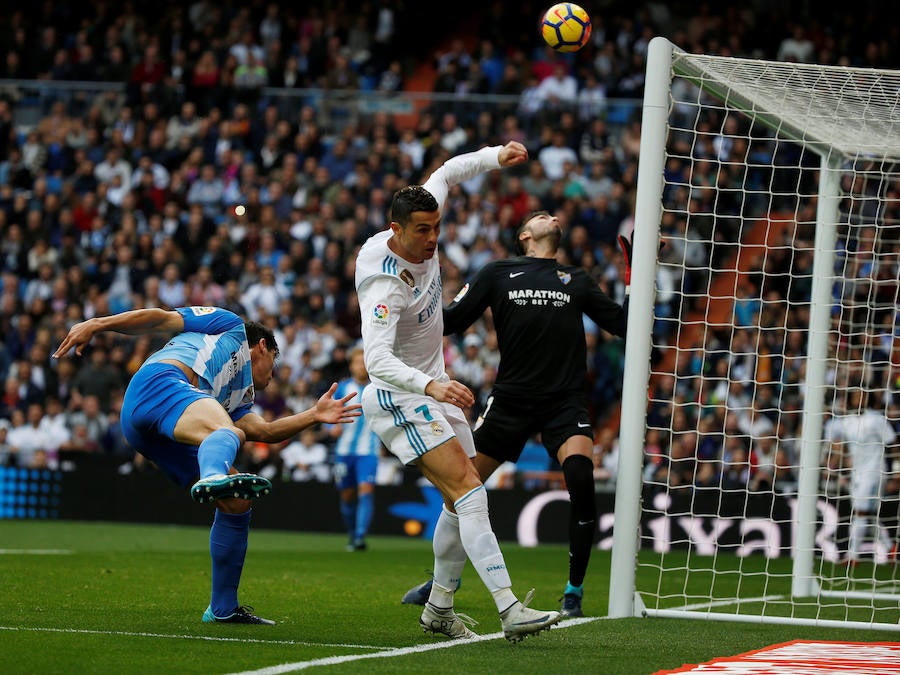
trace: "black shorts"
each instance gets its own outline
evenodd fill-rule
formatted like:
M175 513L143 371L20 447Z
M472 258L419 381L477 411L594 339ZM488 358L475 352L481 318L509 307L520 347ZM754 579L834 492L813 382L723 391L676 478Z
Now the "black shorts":
M541 441L551 458L555 459L560 446L572 436L581 435L593 439L593 431L585 401L581 395L573 394L539 402L493 393L489 399L484 411L473 426L473 435L477 451L501 462L506 461L516 462L529 438L539 433Z

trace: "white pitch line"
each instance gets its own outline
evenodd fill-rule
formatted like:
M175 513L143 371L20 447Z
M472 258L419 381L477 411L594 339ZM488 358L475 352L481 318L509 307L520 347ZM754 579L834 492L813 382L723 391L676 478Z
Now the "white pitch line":
M356 661L378 658L388 658L410 654L469 645L478 642L497 639L504 637L502 632L477 636L471 639L449 640L438 642L434 644L417 645L412 647L391 649L375 653L327 657L310 661L287 663L251 671L243 671L229 675L277 675L299 671L310 667L336 665ZM554 627L553 630L596 621L599 617L586 617L580 618L568 619Z
M0 549L0 555L67 555L76 553L72 550L58 549Z
M81 629L34 627L0 626L0 631L66 633L134 637L211 641L304 646L388 650L392 648L369 645L339 643L326 643L288 640L269 640L253 638L244 638L192 635L159 634L143 632L111 631Z

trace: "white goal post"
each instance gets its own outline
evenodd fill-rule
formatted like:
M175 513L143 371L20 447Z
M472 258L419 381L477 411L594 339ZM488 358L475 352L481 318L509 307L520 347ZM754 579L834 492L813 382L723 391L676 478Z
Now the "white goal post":
M896 560L900 496L900 457L892 434L900 419L900 72L689 54L659 36L650 43L644 99L633 240L634 255L626 348L608 616L658 616L900 630L900 566Z

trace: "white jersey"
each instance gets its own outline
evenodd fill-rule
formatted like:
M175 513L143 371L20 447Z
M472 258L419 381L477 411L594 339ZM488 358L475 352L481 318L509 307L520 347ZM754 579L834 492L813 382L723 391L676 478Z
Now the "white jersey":
M884 461L885 446L895 443L896 433L883 414L870 410L866 410L861 413L842 416L835 419L828 432L832 441L845 441L850 452L852 472L861 475L878 476L885 470Z
M357 259L355 280L362 320L361 326L366 366L372 383L376 388L396 392L423 393L430 380L448 381L443 356L442 284L437 252L432 258L421 263L408 262L392 251L387 245L394 232L389 229L370 237L361 249ZM423 187L434 196L441 210L451 187L486 171L499 168L499 145L451 158L432 174Z

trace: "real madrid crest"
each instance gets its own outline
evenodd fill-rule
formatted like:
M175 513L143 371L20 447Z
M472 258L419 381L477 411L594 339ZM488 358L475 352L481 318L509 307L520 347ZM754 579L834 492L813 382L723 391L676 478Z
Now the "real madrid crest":
M432 421L431 426L432 432L436 435L442 435L444 432L444 428L440 424L440 423L436 421Z

